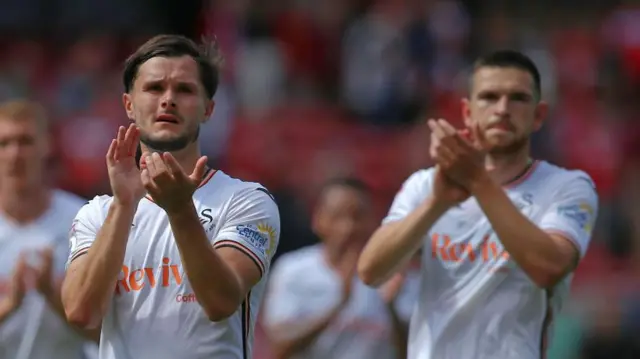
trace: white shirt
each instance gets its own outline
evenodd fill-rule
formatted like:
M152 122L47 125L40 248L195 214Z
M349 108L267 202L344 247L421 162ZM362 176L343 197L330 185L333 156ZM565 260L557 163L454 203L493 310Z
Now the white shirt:
M235 314L221 322L211 322L197 302L181 262L181 258L165 212L147 197L141 200L134 217L128 241L123 265L108 312L103 320L100 353L100 359L162 359L166 358L197 359L250 359L252 352L253 330L259 304L261 300L270 263L279 241L280 221L277 206L269 193L258 184L232 178L220 171L210 171L194 194L194 203L205 231L215 248L232 247L241 251L253 260L263 274L263 279L253 288ZM107 215L113 197L99 195L81 209L76 217L70 240L72 249L69 259L70 261L88 251Z
M474 198L470 198L457 207L450 209L431 229L425 237L422 264L422 278L419 303L410 325L409 359L458 359L463 358L486 359L530 359L541 358L544 351L553 314L559 311L567 296L571 279L570 274L552 290L539 289L509 256ZM598 199L592 180L584 172L566 170L544 162L536 162L525 175L505 188L506 193L525 216L545 231L560 233L573 242L582 256L586 252L597 213ZM397 195L384 223L402 219L430 195L432 188L434 169L417 171L407 180Z
M308 325L312 325L336 308L342 297L342 278L325 262L322 245L315 245L282 255L277 262L269 279L269 287L262 318L269 336L276 336L275 328L279 328L277 340L293 339L310 329ZM396 350L393 342L391 318L386 306L377 290L369 287L354 277L351 297L346 306L324 332L305 350L295 355L291 359L349 359L353 358L384 359L396 358ZM418 278L414 275L409 275L396 301L396 311L407 324L414 306L418 287Z
M59 285L64 275L65 262L69 252L67 237L73 218L85 201L74 195L61 191L53 191L50 206L41 217L27 225L20 225L4 215L0 215L0 295L4 297L9 294L13 272L20 254L24 252L30 265L37 268L41 263L37 251L52 247L54 252L53 279ZM72 359L79 358L85 342L81 336L70 328L50 307L46 300L32 287L27 293L20 308L0 325L0 358L17 359Z

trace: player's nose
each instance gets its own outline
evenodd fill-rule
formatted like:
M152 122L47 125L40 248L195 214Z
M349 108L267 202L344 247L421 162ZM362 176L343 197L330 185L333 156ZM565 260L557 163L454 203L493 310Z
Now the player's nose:
M507 96L502 96L495 106L495 111L497 115L503 116L507 114L508 114L509 104L509 100Z
M161 106L163 109L170 108L175 108L176 104L174 95L173 91L169 90L167 90L164 94L162 98Z

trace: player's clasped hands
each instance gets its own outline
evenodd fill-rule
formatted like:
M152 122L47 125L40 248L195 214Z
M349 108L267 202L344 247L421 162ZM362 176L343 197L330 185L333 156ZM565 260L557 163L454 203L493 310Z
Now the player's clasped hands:
M52 248L46 248L37 252L40 258L40 263L38 267L29 267L35 276L35 286L38 291L46 297L53 295L55 295L55 289L53 274L53 266L54 254Z
M3 314L15 312L21 305L26 293L25 276L27 271L26 258L25 254L21 254L13 271L8 295L3 300L0 304L0 316Z
M472 134L467 130L461 131L457 130L443 118L438 120L429 120L428 124L432 132L431 137L431 155L446 174L457 183L468 189L470 183L482 175L485 170L484 163L484 152L476 134Z
M485 174L483 146L477 135L466 130L457 130L444 119L432 120L427 121L431 132L431 141L430 154L437 164L436 189L443 194L444 200L455 203L465 200L469 195L469 189L473 182Z
M54 295L54 287L52 271L53 261L53 251L50 247L35 252L39 257L39 263L38 267L27 264L27 253L21 253L14 268L9 289L9 293L0 304L0 313L12 313L19 309L29 288L34 288L45 297L49 297L50 295Z

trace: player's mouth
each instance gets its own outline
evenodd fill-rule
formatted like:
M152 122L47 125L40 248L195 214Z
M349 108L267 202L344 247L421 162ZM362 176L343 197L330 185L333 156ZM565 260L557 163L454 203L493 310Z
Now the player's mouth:
M513 126L512 128L511 124L506 121L501 121L494 124L492 124L486 129L492 130L490 129L494 129L502 131L509 131L509 132L513 131Z
M170 114L161 114L156 118L156 122L159 123L164 123L177 124L180 122L178 117L176 115Z

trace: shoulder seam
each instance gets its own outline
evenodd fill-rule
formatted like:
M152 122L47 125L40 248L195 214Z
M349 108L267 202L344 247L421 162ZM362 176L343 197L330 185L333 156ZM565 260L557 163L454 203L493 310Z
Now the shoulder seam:
M262 187L258 187L253 190L257 191L262 192L266 194L269 198L275 202L276 202L275 198L266 188Z

